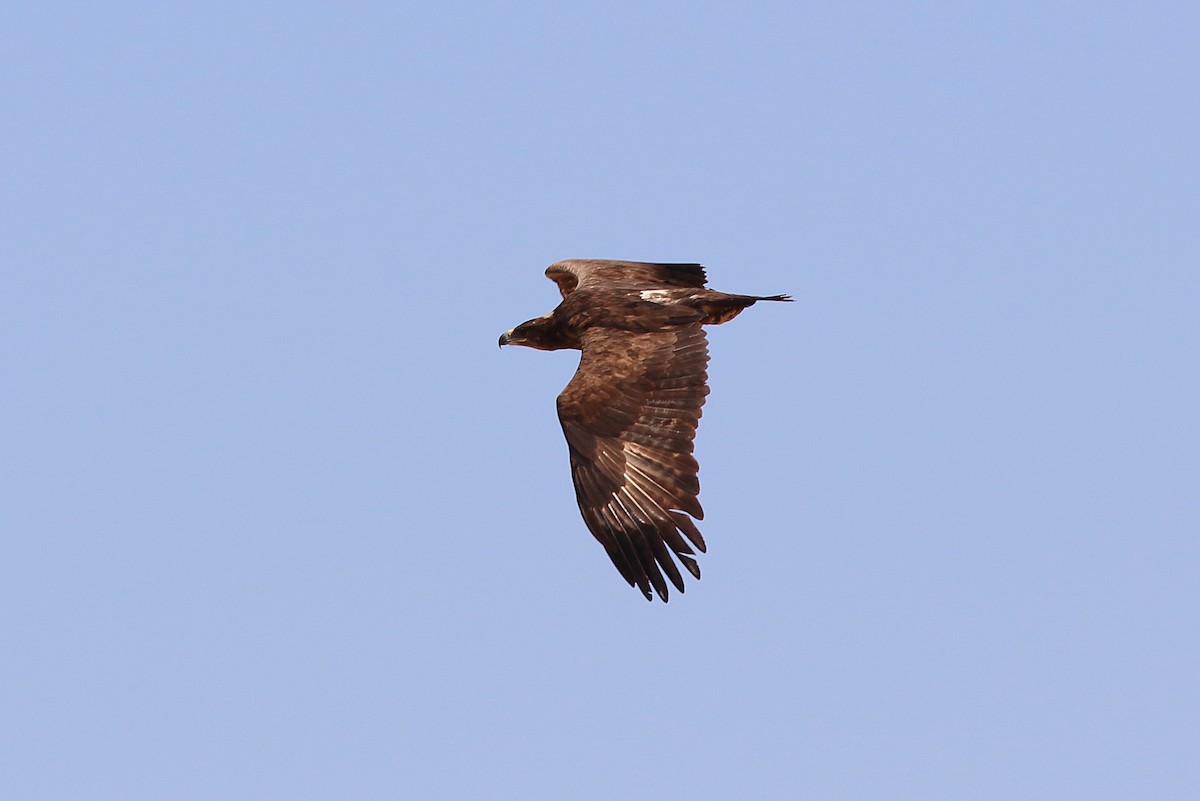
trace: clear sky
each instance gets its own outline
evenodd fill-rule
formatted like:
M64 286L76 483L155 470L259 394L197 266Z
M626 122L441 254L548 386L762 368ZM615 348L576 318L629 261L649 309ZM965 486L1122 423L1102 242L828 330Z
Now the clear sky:
M0 731L0 796L23 801L209 799L514 799L1192 800L1200 783L1200 6L1184 2L826 3L7 3L0 14ZM553 401L574 370L575 354L496 348L499 333L557 303L544 266L569 256L703 262L718 290L795 295L796 304L760 305L710 333L712 393L697 437L707 542L703 579L663 606L627 587L579 520Z

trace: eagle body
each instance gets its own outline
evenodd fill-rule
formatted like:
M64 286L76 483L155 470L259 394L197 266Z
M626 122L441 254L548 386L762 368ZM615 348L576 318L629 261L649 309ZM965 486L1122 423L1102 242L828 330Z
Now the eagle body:
M693 520L704 518L699 500L698 464L692 454L695 432L707 393L707 341L702 326L724 323L759 300L788 301L787 295L761 296L727 294L706 288L704 268L695 264L662 264L574 259L551 265L545 272L558 286L564 300L551 313L528 321L501 335L500 343L552 350L569 348L582 350L579 368L558 399L558 415L567 441L577 501L584 521L626 581L652 600L656 594L665 602L669 598L668 582L683 593L681 566L698 579L701 573L694 554L707 548Z

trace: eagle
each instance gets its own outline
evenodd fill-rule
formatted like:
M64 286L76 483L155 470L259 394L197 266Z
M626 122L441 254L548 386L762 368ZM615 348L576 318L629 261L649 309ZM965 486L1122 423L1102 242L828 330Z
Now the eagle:
M708 352L704 326L725 323L759 301L791 301L788 295L760 296L722 293L708 288L702 265L598 260L566 260L551 265L544 273L557 285L563 300L551 313L524 322L500 335L499 346L518 345L544 350L576 349L582 352L577 371L557 400L557 412L569 450L571 474L582 518L627 583L638 588L647 600L670 598L667 581L682 594L685 585L676 561L697 580L701 572L694 554L707 551L705 541L692 519L703 520L693 440L706 396Z

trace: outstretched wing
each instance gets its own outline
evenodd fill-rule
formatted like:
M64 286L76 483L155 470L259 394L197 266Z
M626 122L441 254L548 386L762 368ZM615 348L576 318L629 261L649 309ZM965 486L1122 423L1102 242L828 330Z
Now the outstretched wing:
M655 591L665 602L669 596L664 574L681 593L684 589L682 577L671 555L697 579L701 575L692 546L704 553L705 542L690 517L704 518L698 497L698 464L692 454L694 437L706 394L707 342L699 323L638 335L612 329L591 329L584 334L581 360L576 374L558 398L558 413L569 448L572 476L582 517L624 578L651 600Z
M578 287L604 286L648 289L674 287L704 287L706 279L703 267L698 264L667 264L596 260L568 260L552 264L546 271L546 275L557 284L563 297Z

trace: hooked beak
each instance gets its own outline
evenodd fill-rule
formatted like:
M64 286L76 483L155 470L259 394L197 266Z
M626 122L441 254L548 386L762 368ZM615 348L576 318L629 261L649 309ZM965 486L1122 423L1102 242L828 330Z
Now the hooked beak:
M512 331L510 330L500 335L499 340L499 347L503 347L509 343Z

